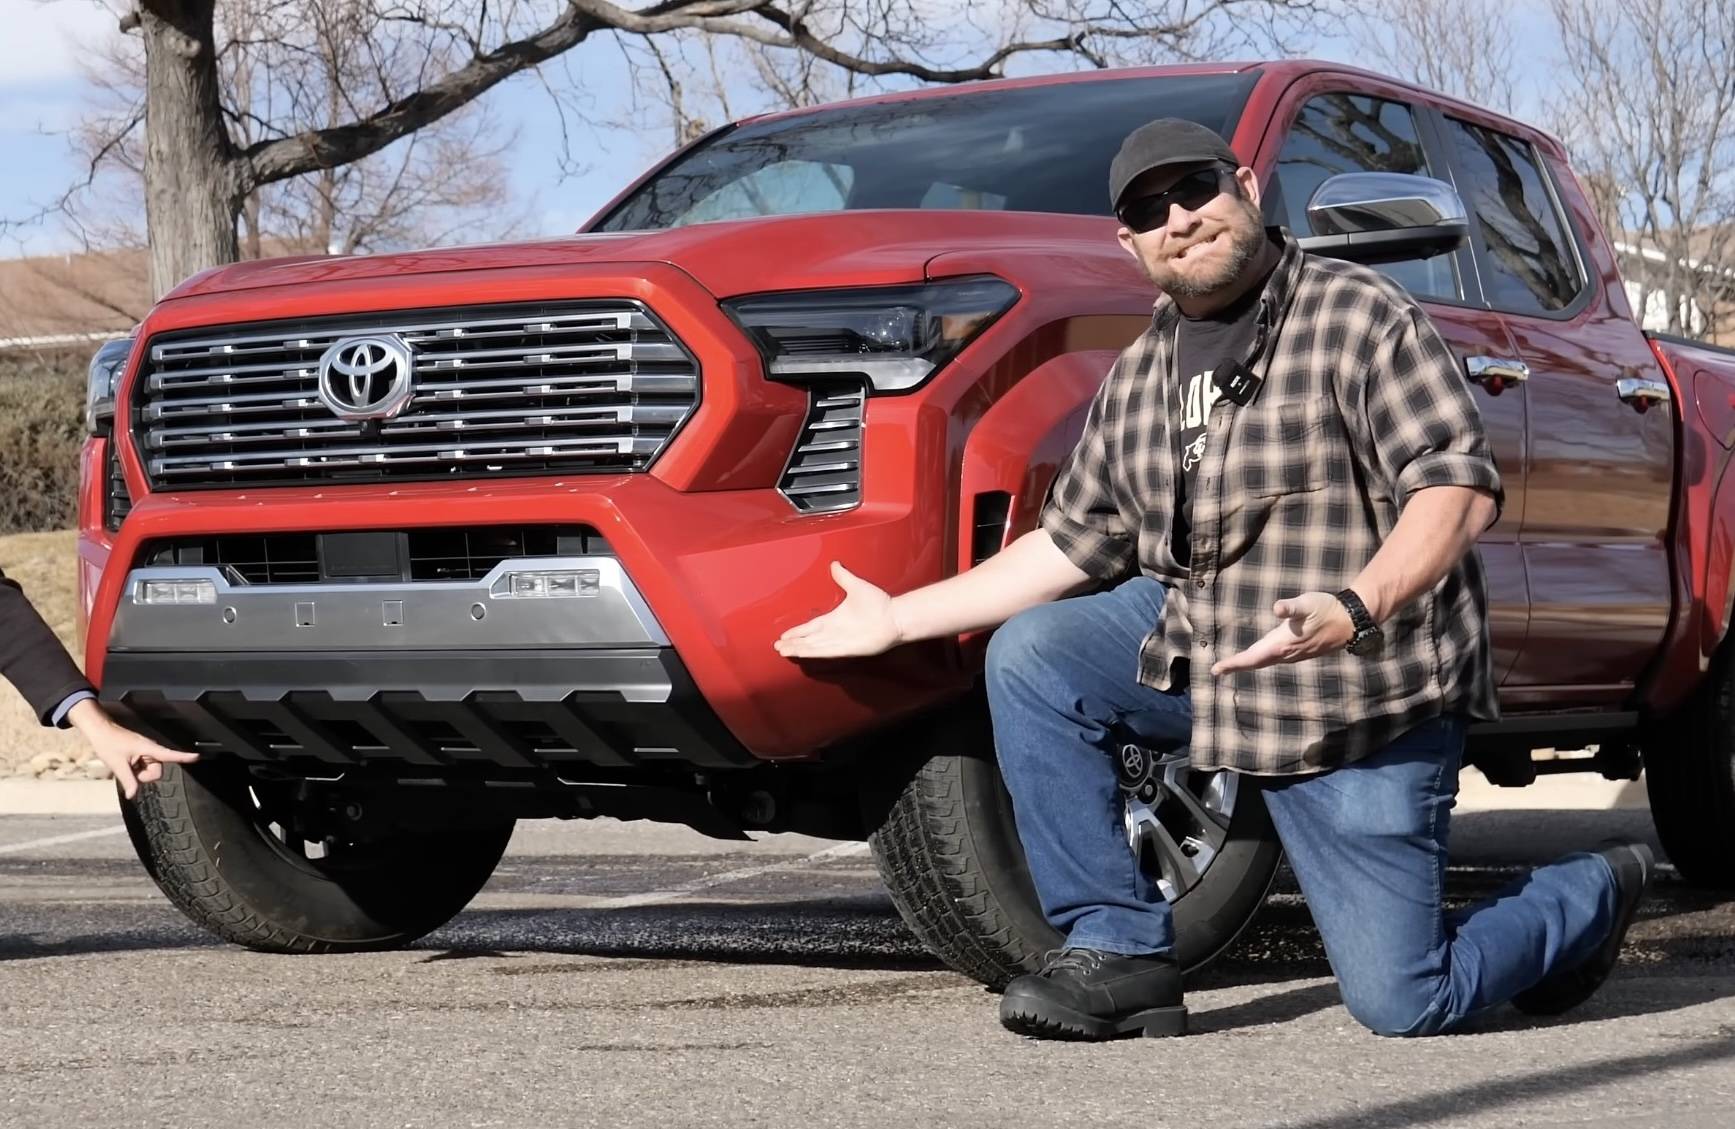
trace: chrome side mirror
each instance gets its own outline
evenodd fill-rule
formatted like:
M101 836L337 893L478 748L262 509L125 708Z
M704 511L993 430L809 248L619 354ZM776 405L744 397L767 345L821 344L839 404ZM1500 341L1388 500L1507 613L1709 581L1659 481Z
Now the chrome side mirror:
M1297 233L1300 246L1309 252L1366 263L1431 257L1458 249L1468 235L1467 212L1455 189L1444 181L1419 175L1379 172L1359 172L1335 175L1321 184L1307 204L1306 213L1312 233Z

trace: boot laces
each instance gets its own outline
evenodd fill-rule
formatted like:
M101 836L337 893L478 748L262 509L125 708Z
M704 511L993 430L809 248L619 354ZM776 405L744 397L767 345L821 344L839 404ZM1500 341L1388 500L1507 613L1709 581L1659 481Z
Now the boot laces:
M1097 951L1085 948L1065 947L1049 951L1045 956L1041 975L1048 976L1066 969L1087 975L1094 973L1101 965L1104 955Z

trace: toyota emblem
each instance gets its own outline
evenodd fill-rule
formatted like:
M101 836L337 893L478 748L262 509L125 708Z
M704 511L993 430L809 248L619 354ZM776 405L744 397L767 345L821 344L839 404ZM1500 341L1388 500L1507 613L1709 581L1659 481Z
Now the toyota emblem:
M342 338L324 351L318 365L318 395L321 402L339 418L347 420L382 420L394 417L406 407L411 398L413 361L408 345L395 334Z

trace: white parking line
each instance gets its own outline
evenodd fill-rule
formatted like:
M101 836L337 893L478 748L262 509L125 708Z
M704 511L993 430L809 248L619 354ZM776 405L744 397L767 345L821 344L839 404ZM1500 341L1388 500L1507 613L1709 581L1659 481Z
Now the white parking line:
M612 909L637 907L665 902L719 886L771 873L802 868L836 859L864 854L869 848L866 842L845 842L801 857L734 870L698 879L663 890L598 900L587 904L586 909Z
M125 834L127 829L122 825L93 830L48 837L23 842L0 845L0 854L20 853L40 848L54 846L97 838Z

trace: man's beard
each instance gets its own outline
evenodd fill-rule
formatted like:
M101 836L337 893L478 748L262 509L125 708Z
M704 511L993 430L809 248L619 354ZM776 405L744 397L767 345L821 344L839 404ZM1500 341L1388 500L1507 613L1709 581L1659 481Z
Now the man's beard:
M1238 280L1258 256L1266 239L1259 214L1247 201L1241 200L1241 221L1227 228L1231 243L1228 254L1219 267L1206 275L1184 275L1178 271L1153 266L1140 255L1140 261L1148 278L1160 289L1169 295L1182 298L1197 298L1206 297L1230 286Z

